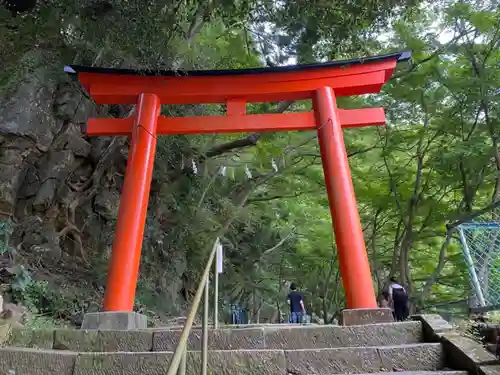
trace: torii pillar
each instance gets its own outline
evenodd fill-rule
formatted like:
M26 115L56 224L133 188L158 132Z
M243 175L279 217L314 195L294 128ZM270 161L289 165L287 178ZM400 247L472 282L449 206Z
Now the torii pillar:
M123 119L107 118L89 120L87 130L88 136L107 136L130 135L131 142L108 276L103 313L87 314L82 328L115 328L124 329L146 327L145 317L132 313L155 154L156 140L158 135L181 134L317 130L341 273L348 309L343 312L343 323L347 325L387 321L393 320L389 309L378 309L343 137L343 128L385 124L385 116L382 108L346 110L337 108L336 97L377 93L391 76L398 61L408 60L411 53L405 52L353 60L284 67L235 70L193 71L143 71L72 66L65 67L66 72L78 75L80 82L98 104L136 104L136 117ZM192 117L160 117L161 104L199 104L203 103L226 103L227 110L226 116ZM312 99L313 112L251 115L246 114L246 103Z

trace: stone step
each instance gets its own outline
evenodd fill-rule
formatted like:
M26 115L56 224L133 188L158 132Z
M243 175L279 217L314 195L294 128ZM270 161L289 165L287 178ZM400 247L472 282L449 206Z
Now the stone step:
M289 327L290 326L296 327L299 326L317 326L320 324L308 323L310 324L305 324L281 323L250 323L248 324L219 324L219 328L233 329L240 328L255 328L273 326ZM175 330L182 329L183 325L178 324L174 325L168 325L162 326L155 328L151 328L157 330ZM192 328L195 329L200 329L203 327L200 325L193 325ZM210 327L214 324L210 322Z
M257 375L320 374L371 373L397 371L435 371L444 368L444 357L441 344L411 344L398 346L358 347L306 350L230 350L208 351L208 374L227 375ZM165 374L173 354L172 352L79 353L71 351L41 350L9 347L0 349L0 368L4 374L27 375L132 375L140 374L153 375ZM199 375L201 366L201 351L188 351L187 356L187 375Z
M405 371L383 372L378 372L374 374L378 375L468 375L468 371L450 370L439 370L437 371ZM354 375L375 375L373 374L365 373L363 374L351 374ZM342 374L332 374L335 375L344 375Z
M209 348L213 350L258 349L281 349L285 350L300 349L311 349L410 344L422 342L422 329L421 322L390 323L345 327L337 326L283 326L279 325L253 328L244 328L209 330ZM159 330L113 331L59 330L54 331L32 330L21 328L13 329L7 344L11 346L48 349L69 350L81 352L114 352L119 351L136 352L159 351L174 351L181 334L181 330ZM188 350L201 350L201 330L193 330L190 334L188 342Z
M339 326L284 326L276 325L257 328L223 329L209 331L209 348L216 350L247 349L311 349L387 345L396 345L423 342L421 322L405 322L403 323L392 323L345 327ZM171 351L175 349L181 334L181 330L171 330L167 331L156 331L153 336L153 351ZM188 348L194 350L201 350L201 330L192 330L188 342Z

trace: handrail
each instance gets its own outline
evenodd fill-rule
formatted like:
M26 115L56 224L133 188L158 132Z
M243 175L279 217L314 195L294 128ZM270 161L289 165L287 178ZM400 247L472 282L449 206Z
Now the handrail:
M202 326L202 363L201 374L207 375L208 353L208 311L209 293L208 284L210 272L219 244L219 238L217 238L213 246L203 273L184 326L166 375L176 375L179 370L179 375L185 375L186 368L187 342L194 320L197 311L201 300L202 293L204 292L204 306ZM218 323L214 323L216 327ZM215 273L217 276L217 269Z

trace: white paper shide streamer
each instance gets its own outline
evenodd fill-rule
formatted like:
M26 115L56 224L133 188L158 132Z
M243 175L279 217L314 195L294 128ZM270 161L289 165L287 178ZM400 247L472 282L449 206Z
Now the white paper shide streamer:
M192 169L194 174L197 175L198 173L198 169L196 163L194 159L192 159Z
M248 165L245 165L245 173L248 179L251 179L252 177L251 171L249 170Z
M272 168L273 168L275 172L278 172L278 167L276 163L274 158L272 158L271 161Z

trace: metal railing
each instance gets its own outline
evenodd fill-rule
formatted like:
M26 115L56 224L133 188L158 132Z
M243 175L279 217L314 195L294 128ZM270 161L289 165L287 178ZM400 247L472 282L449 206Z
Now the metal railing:
M210 273L219 244L219 238L217 238L212 249L193 300L193 302L185 323L178 343L168 369L167 375L185 375L186 371L187 357L187 343L192 326L201 301L202 294L204 294L203 314L202 325L202 350L201 375L207 375L208 365L208 326L209 304L209 279ZM218 329L218 274L217 265L215 262L214 275L214 285L215 289L214 296L214 328Z

